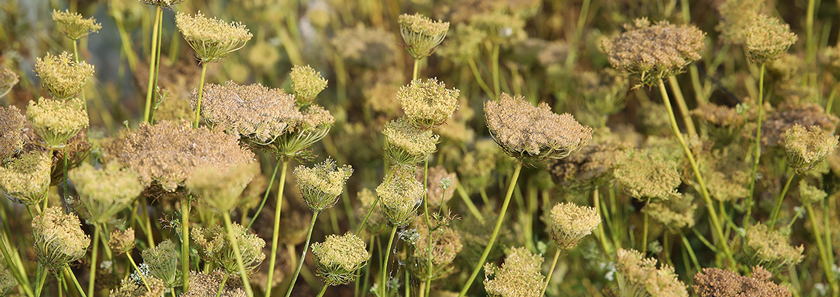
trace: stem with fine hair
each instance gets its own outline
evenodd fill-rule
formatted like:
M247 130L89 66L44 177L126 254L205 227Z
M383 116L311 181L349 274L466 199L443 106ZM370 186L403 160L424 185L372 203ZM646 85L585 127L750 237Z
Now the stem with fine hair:
M205 78L207 66L207 62L202 62L202 69L200 78L200 82L198 96L197 100L195 113L194 128L197 128L199 124L200 115L202 98L203 93L203 89Z
M703 177L700 173L698 166L691 151L685 141L677 125L676 120L664 83L660 77L658 84L664 103L668 112L669 119L673 134L675 135L681 147L691 166L700 189L701 195L704 199L715 233L725 254L733 264L736 263L727 242L727 237L723 234L722 226L715 210Z
M560 255L562 251L563 250L559 247L558 247L554 255L551 267L546 278L546 281L543 287L539 296L544 296L547 288L551 280L552 275L555 268Z
M228 240L231 242L239 271L240 277L245 289L247 296L251 297L254 296L248 277L247 273L244 267L242 256L238 242L234 233L233 232L232 225L229 212L225 211L227 212L223 212L223 217L226 229L227 229Z
M305 257L309 246L313 229L318 216L321 211L315 211L312 218L308 232L306 241L296 270L292 278L291 279L291 283L285 296L288 297L290 296L292 292L303 265L305 261Z
M391 232L386 250L384 251L385 255L385 259L382 265L380 273L381 275L380 289L381 291L379 296L387 296L387 268L393 242L397 230L397 226L393 226Z
M497 238L513 193L517 181L522 167L522 162L518 162L511 177L507 192L501 210L490 239L487 246L484 250L480 259L476 264L469 279L460 292L459 297L464 297L480 271L489 254L492 249Z
M181 205L181 229L182 237L181 248L182 280L183 291L186 292L189 288L189 269L190 259L189 224L190 204L189 197L183 196L180 201Z
M775 206L772 212L770 221L769 230L773 230L778 217L783 200L787 192L792 181L796 175L795 173L791 173L790 177L788 178L784 187L780 194L777 198Z
M762 117L763 107L764 76L765 70L765 63L762 63L760 67L759 92L758 105L758 112L756 133L754 147L755 147L753 164L752 169L749 190L745 207L747 208L742 224L744 228L748 228L750 223L750 219L752 208L753 197L755 186L755 181L761 153L760 146Z
M272 251L270 257L270 263L267 277L268 277L266 285L265 296L270 296L273 284L274 268L275 268L279 234L280 217L282 209L282 199L284 192L285 181L288 164L288 160L284 157L279 157L281 164L281 175L278 186L278 190L275 208L272 242Z
M154 18L152 37L152 46L150 50L151 58L149 65L149 78L147 88L145 107L143 122L149 121L153 89L156 62L158 58L157 55L157 48L159 47L158 40L158 34L160 34L158 24L161 23L163 10L161 6L156 6L155 19Z

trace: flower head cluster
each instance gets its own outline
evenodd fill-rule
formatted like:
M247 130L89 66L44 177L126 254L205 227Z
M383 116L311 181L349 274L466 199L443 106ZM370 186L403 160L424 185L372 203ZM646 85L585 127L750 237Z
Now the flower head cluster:
M328 81L322 77L319 73L308 65L304 66L295 66L289 75L291 79L291 84L298 106L306 106L310 105L318 94L326 88Z
M559 203L552 208L550 214L551 218L550 229L550 234L555 243L562 249L570 249L576 247L583 238L591 233L601 222L601 218L595 208L587 206L579 206L569 202L565 203Z
M80 93L87 79L93 75L94 71L94 66L83 61L76 63L70 53L63 52L59 55L55 56L48 53L44 58L36 58L35 69L36 74L41 80L40 84L42 89L54 99L61 100L66 100L75 96Z
M749 53L750 60L757 63L765 63L776 59L797 41L797 36L790 29L789 25L784 23L776 18L761 14L746 31L746 46Z
M415 221L415 227L417 234L417 239L413 241L414 251L410 256L411 265L408 266L414 275L422 281L426 281L428 270L428 260L431 260L432 266L432 270L431 274L432 280L440 279L449 275L454 271L454 267L450 265L463 247L458 232L448 226L440 224L443 222L435 219L431 220L431 228L426 224L426 220L419 216ZM428 244L431 239L431 245Z
M67 37L73 40L78 40L92 33L97 32L103 27L93 18L85 19L79 14L75 12L70 12L69 10L62 12L54 9L51 16L56 23L59 31Z
M19 76L14 72L10 69L4 66L0 65L0 98L6 95L19 81Z
M597 186L609 181L615 168L621 163L626 156L626 152L629 148L631 144L608 138L607 139L590 144L582 148L580 152L563 159L557 159L549 161L548 171L551 175L554 182L561 186L573 188L588 188L592 186ZM600 132L604 130L596 130Z
M675 195L679 195L676 189L681 183L679 174L673 161L667 159L636 151L629 151L625 160L615 169L614 173L616 178L624 187L629 196L642 200L648 198L659 200L667 200Z
M392 64L395 58L395 54L397 51L397 43L393 35L380 28L368 28L361 26L343 29L336 33L331 42L340 57L346 61L353 64L368 68L377 69Z
M742 44L746 43L746 38L747 30L759 16L765 8L765 0L727 0L717 7L722 19L715 29L721 33L721 38L726 42L733 44Z
M148 270L148 274L161 280L166 288L171 288L179 284L181 279L179 260L179 251L175 244L170 240L166 240L152 248L145 249L141 253L144 263Z
M214 62L219 61L231 53L243 47L252 38L252 34L241 23L233 22L229 24L215 18L211 19L206 17L200 12L193 16L180 12L175 16L176 25L189 45L193 48L197 57L203 62Z
M209 164L197 167L185 181L185 186L194 196L199 198L202 203L219 212L228 212L235 207L240 201L240 196L248 185L259 171L259 167L257 162L248 162L246 163L237 163L225 168L220 168L215 164Z
M77 260L84 256L91 241L81 228L81 224L77 216L71 213L66 213L59 207L49 207L43 211L40 215L35 216L32 221L32 236L34 240L35 251L38 257L38 262L48 268L54 273L61 270L64 265Z
M705 268L700 272L694 275L694 279L695 283L692 287L694 292L700 297L745 296L764 296L787 297L792 296L790 290L785 286L773 283L771 279L772 275L770 272L760 266L756 266L753 270L752 277L742 276L735 272L716 268Z
M46 143L50 148L63 148L66 142L82 130L89 126L89 119L87 113L84 109L82 99L73 99L66 101L49 99L41 97L37 103L30 101L26 114L34 130Z
M674 234L678 233L683 229L693 227L696 221L694 215L697 208L697 204L692 203L693 196L689 195L682 195L676 196L667 201L662 201L652 202L648 204L641 210L650 216L649 217L663 225L667 230Z
M104 169L98 170L88 163L84 164L68 173L69 177L75 187L81 201L88 213L90 219L97 223L103 223L109 220L115 215L130 205L138 195L145 189L140 182L136 173L127 168L120 168L120 165L114 163L106 165Z
M602 48L606 53L612 66L622 72L638 75L642 84L647 85L653 85L660 79L683 72L685 66L701 58L699 53L704 47L705 34L694 26L675 26L666 21L661 21L653 25L645 18L635 20L634 25L624 25L628 31L612 39L605 39L602 43Z
M202 227L191 228L191 235L198 247L201 255L204 260L209 261L222 268L228 273L235 274L239 272L234 248L236 246L231 241L225 228L219 225L215 225L208 228L200 228ZM266 255L262 251L265 245L265 241L242 226L235 222L231 225L231 229L241 254L243 265L246 271L251 271L257 268L261 264Z
M0 295L6 296L19 284L13 274L6 265L5 261L0 263Z
M334 235L329 235L324 242L318 243L313 243L311 248L317 267L317 275L321 277L327 286L335 286L348 284L356 280L358 276L357 271L366 265L371 256L368 252L364 241L353 233L348 233L342 236Z
M483 35L491 42L498 44L508 44L525 39L527 35L524 29L525 25L525 20L514 14L507 13L500 10L495 10L492 12L472 14L469 20L469 24L484 33Z
M325 137L332 127L335 122L335 118L331 115L329 111L318 105L313 104L302 108L303 119L290 129L290 133L286 133L279 136L275 141L268 145L271 152L285 156L296 157L312 145Z
M535 297L540 296L541 288L545 278L541 273L541 266L544 260L540 255L533 254L524 247L512 248L501 267L497 267L495 264L489 263L485 264L484 268L485 274L484 287L489 296L498 297Z
M125 230L115 230L110 234L108 242L109 247L118 255L124 254L130 252L134 249L135 245L135 232L133 228L128 228Z
M618 249L616 257L616 271L621 274L619 281L620 296L646 296L669 297L688 297L689 295L685 285L678 278L674 271L673 267L663 264L657 269L657 260L653 258L644 258L640 252L633 250Z
M139 1L148 5L153 5L163 7L168 7L172 5L175 5L182 2L184 0L139 0Z
M430 19L418 13L413 15L405 14L400 15L398 19L398 23L400 27L400 32L403 39L406 44L406 50L415 60L419 60L431 55L437 46L442 42L445 37L450 25L448 22L436 21Z
M454 111L458 108L460 91L456 89L446 90L444 82L438 82L435 78L426 80L419 79L414 80L408 85L401 87L397 94L397 97L406 115L414 124L423 129L430 129L444 123L447 119L451 117Z
M815 203L823 200L829 195L824 191L817 187L812 185L803 179L799 183L799 201L804 205Z
M24 142L23 131L26 125L26 119L20 112L20 110L13 106L7 107L0 107L0 163L13 156L23 149Z
M802 254L804 250L804 246L794 247L789 244L787 237L777 230L769 230L767 226L760 224L751 225L746 231L746 239L744 243L744 252L752 265L760 265L772 272L797 264L805 258Z
M31 205L41 202L44 198L50 184L51 178L51 171L52 161L50 156L43 152L31 151L10 159L0 166L0 191L16 202Z
M773 147L785 145L787 131L797 124L806 127L818 126L827 131L834 131L840 121L836 116L826 113L821 105L810 103L806 103L799 106L790 106L786 104L781 105L778 110L769 114L762 125L762 144Z
M562 159L578 151L592 139L592 128L581 125L569 114L560 115L553 113L548 105L542 102L536 108L519 95L512 97L503 92L498 101L487 101L484 106L487 126L492 137L507 154L522 159Z
M236 136L228 135L222 132L209 130L205 128L191 129L189 123L176 124L163 121L154 125L142 124L138 130L130 133L122 139L117 141L114 153L118 160L139 174L141 183L147 187L154 183L161 186L165 191L174 192L198 168L205 166L214 166L220 170L224 170L235 164L246 163L253 161L253 153L240 147Z
M239 279L237 274L230 274L221 270L216 270L209 274L201 272L190 271L189 290L180 295L182 297L198 297L215 296L219 293L218 297L247 297L246 291L241 287L242 283Z
M390 163L394 165L405 165L412 166L424 160L435 151L439 136L434 134L431 130L424 130L415 126L409 119L403 117L387 122L382 133L385 135L385 145L384 149Z
M304 199L311 210L316 211L321 211L334 206L343 190L346 182L354 171L350 165L338 166L334 160L328 158L324 162L317 164L311 168L301 165L294 170L298 186Z
M840 79L840 46L833 46L824 48L821 54L823 58L825 65L830 72L836 79ZM1 86L0 90L2 90Z
M201 106L201 114L210 125L226 131L232 134L238 134L249 138L256 142L265 143L270 143L280 135L288 132L302 120L303 116L295 104L294 96L286 93L281 89L276 89L265 87L259 84L240 85L228 80L224 85L206 84L203 90ZM190 104L194 109L197 104L198 94L195 92L190 98Z
M120 281L120 287L110 290L109 296L116 297L158 297L164 295L166 288L161 280L155 277L146 274L143 279L138 280L135 274L128 276ZM144 285L143 280L150 287L148 288Z
M731 143L739 137L741 130L748 120L753 120L752 116L758 116L741 111L737 108L732 108L725 106L713 104L703 104L689 112L693 117L698 119L709 135L715 142L724 145Z
M785 150L787 154L788 164L799 174L809 171L821 162L837 148L838 144L838 136L832 135L818 127L812 127L806 128L796 124L786 132L785 143Z
M422 184L414 178L412 173L397 170L381 184L376 189L376 194L380 197L382 210L391 225L395 227L403 227L415 219L416 212L422 201L425 190Z

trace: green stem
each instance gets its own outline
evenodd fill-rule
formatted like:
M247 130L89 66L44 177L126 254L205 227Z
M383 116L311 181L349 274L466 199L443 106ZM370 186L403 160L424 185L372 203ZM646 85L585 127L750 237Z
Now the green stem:
M190 204L189 197L183 196L180 201L181 205L181 232L182 234L181 251L182 281L183 291L185 292L189 290L189 286L190 258L189 223L190 224L189 218L190 212Z
M379 197L380 196L376 195L375 199L364 218L360 225L358 227L356 234L358 236L364 228L366 224L374 209L379 201Z
M683 93L675 76L669 76L668 78L670 87L674 93L674 97L684 122L686 129L688 132L689 136L696 136L698 135L693 121L692 120L684 98Z
M554 271L562 249L558 247L554 255L554 256L551 267L546 278L546 281L543 287L539 296L545 296L545 293L547 288L550 283L552 275Z
M78 52L78 40L73 40L74 55L76 63L79 64L80 60ZM85 112L87 112L88 111L87 104L84 87L82 87L80 94L82 99Z
M496 239L497 239L501 226L504 220L507 209L509 205L512 194L520 173L522 166L522 162L517 162L514 172L510 180L510 183L498 218L492 234L487 246L482 254L481 258L476 264L470 277L460 292L459 297L464 297L480 271L489 254L492 249Z
M92 253L90 267L89 280L88 287L87 291L89 296L94 296L94 292L96 273L97 267L98 267L97 263L99 240L100 232L98 232L98 224L96 227L97 231L94 234L94 238L92 242L93 247L92 249Z
M0 239L0 250L2 253L7 265L13 273L15 278L18 282L26 295L30 297L35 296L27 282L28 280L22 266L17 264L12 257L9 248L9 244L6 239L6 235L5 230Z
M249 280L247 272L245 269L239 245L235 235L233 231L229 212L223 212L223 217L225 226L227 230L228 239L232 244L241 280L243 282L244 286L247 296L251 297L254 296Z
M686 249L691 258L696 270L699 271L701 270L701 267L695 253L694 252L692 247L687 239L683 233L680 233L684 248Z
M586 19L587 19L591 0L584 0L582 4L577 24L575 29L575 33L574 40L572 44L580 44L579 41L582 36L583 31ZM577 54L578 48L577 46L572 46L568 57L565 65L567 70L571 69L575 62Z
M205 78L207 66L207 63L203 62L202 63L202 69L200 78L200 82L198 95L195 113L194 128L197 128L199 123L201 107L202 97L203 93L203 89Z
M272 242L272 251L270 257L270 261L266 286L265 296L270 296L273 284L273 279L276 262L277 248L279 244L278 240L279 238L280 219L282 208L282 198L284 193L284 189L288 162L285 157L281 157L281 176L278 185L278 190L275 208Z
M288 297L291 295L297 279L300 273L302 267L305 261L305 257L310 243L311 237L312 232L317 218L321 211L315 211L312 218L310 226L308 232L307 238L295 273L291 279L291 283L285 296Z
M431 289L431 282L433 265L431 256L432 254L432 229L431 222L429 214L428 201L428 191L425 191L423 200L425 216L427 227L427 255L426 279L425 283L428 290L426 296L428 297L428 293ZM426 186L428 185L428 158L425 162L424 170L424 174L423 185ZM440 201L443 201L442 197Z
M414 61L413 74L412 81L418 79L419 72L420 66L420 61L419 59L415 59Z
M783 200L787 192L792 181L796 175L795 173L791 173L790 177L788 178L784 187L780 194L777 198L775 206L772 213L770 221L769 230L774 230L775 224L777 220Z
M818 225L818 221L811 205L812 204L806 204L805 207L809 215L809 217L819 251L819 255L821 260L826 279L828 282L831 288L835 287L836 283L832 269L832 266L829 261L827 254L833 252L833 251L826 250L822 240L822 235Z
M604 229L603 224L598 224L597 234L605 253L610 256L612 253L611 249L606 240L606 234ZM600 195L597 186L593 191L592 196L593 194L593 203L596 211L600 216L601 210ZM615 231L610 231L613 232Z
M397 229L397 227L392 227L392 231L390 235L388 244L386 250L384 251L385 255L385 258L380 272L381 276L380 288L381 292L380 292L379 296L387 296L387 268L389 259L391 252L391 250Z
M685 141L677 125L673 110L662 79L658 79L658 85L665 105L668 112L669 119L673 133L677 138L692 168L695 177L700 188L701 195L704 199L715 233L719 240L719 243L723 249L724 253L729 259L732 264L736 263L733 256L727 241L727 237L723 233L722 226L715 210L703 178L700 172L697 164L691 151Z
M145 234L147 238L147 243L149 248L153 248L155 247L151 222L150 215L148 211L148 205L145 197L141 195L141 201L140 205L143 213L142 217L144 218L143 225L145 225L144 230Z
M322 297L325 293L327 289L330 286L324 285L317 296L318 297Z
M82 288L76 277L72 272L69 267L70 266L65 265L64 267L65 273L69 274L74 283L76 287L79 294L83 297L87 297L87 296Z
M494 87L494 98L498 98L500 94L499 59L499 43L495 43L493 46L491 56L492 54L492 76Z
M647 249L648 238L649 220L649 213L646 211L644 211L643 228L643 234L642 251L641 251L643 255L646 255ZM650 202L650 198L648 198L645 204L645 208L646 207L648 206Z
M765 63L762 63L760 67L759 92L758 105L758 113L756 133L754 145L755 150L751 175L749 190L745 207L747 208L742 224L745 229L748 228L750 223L753 199L757 172L761 154L761 148L760 146L763 105L764 78L765 68Z
M486 83L479 72L475 62L473 58L471 58L467 61L474 77L482 90L486 93L488 97L492 97L494 93L493 92Z
M226 273L221 283L217 292L216 297L220 297L226 283L230 275L231 274Z
M44 284L46 277L46 273L45 268L43 265L39 264L38 265L36 272L36 281L35 296L36 296L40 297L43 289Z
M276 165L268 185L265 192L263 199L261 203L253 217L251 219L246 229L250 229L253 224L254 223L261 212L267 200L270 193L270 190L273 185L274 180L279 169L281 164L281 160L278 160L278 162Z
M157 48L156 52L154 80L152 91L153 96L153 101L157 102L158 95L157 92L161 57L162 39L163 34L162 29L163 18L161 18L157 24L158 28L158 33ZM148 121L150 123L154 121L154 116L158 105L155 102L155 107L150 110L150 115ZM173 36L177 36L174 33ZM177 42L172 44L178 44Z
M147 88L145 107L144 116L143 121L147 122L149 121L153 89L155 69L157 58L156 53L159 46L158 41L159 28L158 24L161 22L162 16L163 11L161 6L157 6L156 9L152 35L152 46L150 51L151 55L151 59L149 65L149 78Z
M461 184L462 183L457 183L456 190L466 205L468 209L473 215L477 219L478 219L481 224L484 224L484 218L483 216L471 200L468 195L466 191Z

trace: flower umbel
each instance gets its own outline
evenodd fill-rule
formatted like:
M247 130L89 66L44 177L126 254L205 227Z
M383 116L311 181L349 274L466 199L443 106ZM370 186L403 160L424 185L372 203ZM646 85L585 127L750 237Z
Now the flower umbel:
M382 133L385 135L385 144L384 149L386 153L388 162L393 165L405 165L411 167L424 160L435 151L439 136L434 134L431 130L424 130L417 127L406 117L401 118L387 122Z
M776 18L768 16L764 14L760 14L750 27L747 30L745 35L747 48L750 60L757 63L765 63L776 59L797 41L797 36L790 29L789 25Z
M342 236L334 235L329 235L323 243L313 243L311 248L314 256L317 267L316 274L321 277L327 286L335 286L348 284L356 280L358 270L366 265L371 256L368 252L364 241L353 233L348 233Z
M317 164L311 168L306 167L302 165L295 169L294 173L297 178L297 184L305 201L311 210L316 211L321 211L331 207L337 202L347 180L352 175L353 171L351 165L337 166L335 161L328 158L324 162Z
M230 241L225 228L219 225L215 225L208 228L195 227L191 229L191 236L198 246L202 258L213 263L222 268L229 274L238 274L239 270L237 264L234 249L234 244ZM255 269L261 264L265 257L265 255L262 250L265 245L265 241L239 224L234 222L231 227L241 253L245 270L249 272Z
M35 251L38 257L38 262L51 270L51 272L56 273L66 264L77 260L84 256L91 241L81 228L81 224L77 216L71 213L66 213L59 207L49 207L40 214L32 218L32 236L34 240Z
M453 112L458 108L458 99L460 91L456 89L447 90L443 82L438 82L436 78L424 80L420 79L414 80L408 85L401 87L397 94L397 97L407 117L419 127L427 130L445 123L447 119L451 117Z
M72 40L77 40L95 32L102 28L101 24L97 23L95 19L93 18L84 19L81 15L75 12L53 10L52 17L56 23L60 32Z
M45 57L36 59L35 68L36 75L41 78L40 84L42 89L56 100L66 100L76 96L80 93L87 79L93 75L94 71L94 66L83 61L76 63L70 53L63 52L59 55L55 56L48 53Z
M838 145L838 136L832 135L820 128L812 126L807 129L797 124L785 132L785 149L789 165L799 174L809 171L822 161L835 150Z
M767 226L760 224L751 225L746 231L746 239L744 242L744 252L751 264L756 265L760 265L772 272L797 264L805 258L802 254L804 250L804 246L794 247L789 244L787 237L777 230L769 230Z
M326 88L328 81L325 79L316 71L308 65L304 66L295 66L290 73L291 84L298 106L306 106L310 105L318 94Z
M36 204L42 201L46 197L46 193L50 185L51 177L50 175L52 162L51 157L45 153L36 151L31 151L11 159L0 165L0 191L14 201L28 205Z
M148 268L148 274L163 281L165 287L170 288L180 284L180 279L179 250L171 240L167 240L162 242L153 248L149 248L142 251L141 255Z
M392 226L397 227L403 227L415 219L416 212L422 201L425 190L422 184L414 178L413 173L397 170L376 188L376 194L380 197L382 210Z
M75 187L81 201L87 211L89 219L97 223L104 223L131 204L144 188L140 182L136 173L115 163L106 165L104 169L98 170L86 162L79 167L68 172L69 177Z
M406 50L415 60L419 60L431 55L439 44L443 41L449 28L449 22L435 21L418 13L413 15L405 14L400 15L398 21L401 35L406 44Z
M507 256L501 267L498 267L491 263L484 264L485 276L484 284L485 289L490 296L497 297L536 297L540 295L541 286L544 282L545 277L541 273L541 266L544 259L539 255L533 254L523 247L518 248L513 248Z
M668 297L689 297L688 292L685 285L679 280L672 267L666 264L662 264L659 269L656 268L657 260L653 258L644 258L640 252L633 250L618 249L616 257L616 269L619 274L618 296L627 297L633 296Z
M197 57L203 62L214 62L219 61L231 53L242 48L253 36L245 26L237 22L233 22L229 24L221 20L207 18L200 12L193 16L180 12L175 16L176 25L189 45L193 48Z
M64 147L66 142L85 128L89 126L89 120L87 112L84 109L82 99L73 99L66 101L54 100L41 97L37 103L30 101L26 114L34 130L45 142L50 147L56 149Z
M551 214L550 234L555 243L562 249L570 249L575 247L585 236L590 234L601 222L601 217L593 207L585 206L579 206L572 203L559 203L551 209Z
M236 206L243 191L259 170L257 162L242 163L234 164L226 169L217 167L212 164L196 168L185 182L186 188L194 195L199 198L202 203L209 206L219 212L228 212Z

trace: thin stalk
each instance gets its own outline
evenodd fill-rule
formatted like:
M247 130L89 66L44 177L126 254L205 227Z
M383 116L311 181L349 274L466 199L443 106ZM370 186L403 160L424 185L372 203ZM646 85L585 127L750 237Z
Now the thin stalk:
M309 229L306 241L295 273L291 279L291 283L285 296L288 297L290 296L295 285L297 279L300 273L302 267L305 261L305 257L310 243L311 237L312 232L317 218L321 211L315 211L313 215L311 223Z
M147 238L147 243L149 248L153 248L155 247L152 228L151 223L150 216L148 210L148 206L146 202L146 198L141 195L141 201L140 205L143 213L142 217L145 218L144 222L145 227L142 228Z
M131 255L131 252L127 252L126 254L129 261L135 270L136 271L138 271L138 275L140 275L142 283L143 283L147 290L147 291L151 292L151 289L146 280L144 275L140 273L139 272L139 268Z
M203 62L202 63L202 69L200 78L200 82L197 102L196 107L194 124L194 128L197 128L199 123L201 107L202 97L203 93L203 89L205 78L207 66L207 63Z
M574 40L572 44L579 44L579 41L582 36L583 30L590 6L592 0L584 0L581 8L577 24L575 29L575 33ZM571 69L576 59L578 49L577 46L573 46L566 61L566 69Z
M816 46L814 38L813 28L814 26L815 0L808 0L806 20L806 60L809 66L816 66L814 62L816 61ZM817 73L810 75L808 82L816 84L815 78Z
M94 238L92 242L93 247L92 252L90 268L88 288L87 291L89 296L94 296L94 292L96 273L97 267L98 267L97 263L99 240L100 232L98 232L98 224L96 227L97 231L94 234Z
M182 235L181 250L182 277L183 281L182 285L184 293L189 290L189 275L190 253L189 230L189 226L190 204L189 197L185 196L181 198L181 231Z
M157 102L158 94L157 91L159 75L161 57L162 39L163 34L162 29L163 18L161 13L161 18L157 24L158 35L155 65L154 70L155 68L154 78L153 89L153 101ZM150 123L154 120L154 116L157 107L157 103L156 103L154 108L150 110L150 115L148 120ZM177 36L174 33L173 36ZM172 44L178 44L177 42Z
M425 217L426 222L427 226L427 244L427 261L426 278L425 285L430 291L431 287L432 269L433 268L432 257L431 258L432 252L432 228L429 214L428 201L428 191L425 191L423 200ZM428 158L425 162L424 171L424 175L423 184L425 187L428 183ZM428 296L428 294L424 296Z
M250 229L253 224L256 220L264 206L267 200L270 193L270 190L272 186L278 170L279 169L281 164L281 160L278 160L266 190L262 201L256 212L248 224L246 229Z
M235 235L233 232L232 225L229 212L223 212L223 217L226 229L227 229L228 240L232 243L234 253L242 282L243 282L244 286L247 296L252 297L253 293L248 277L248 275L245 269L239 245Z
M695 253L694 252L689 242L683 233L680 233L681 238L685 249L688 253L697 271L700 271L701 267Z
M387 296L387 268L388 262L391 252L391 250L397 229L397 227L392 227L392 231L390 235L388 244L386 250L384 251L385 255L385 259L382 265L381 273L380 291L381 289L379 296Z
M413 74L412 81L418 79L418 77L420 66L420 61L419 59L415 59L414 61Z
M646 211L644 211L643 233L642 251L641 251L643 255L646 255L647 249L648 238L649 220L649 213ZM648 198L644 206L648 206L650 201L650 198Z
M361 291L364 296L364 292L368 292L370 275L370 270L371 264L367 264L369 265L365 265L364 278ZM373 254L374 247L382 245L376 240L377 236L370 236L370 243L369 247L368 254ZM354 292L354 296L358 297L358 291ZM356 283L358 284L358 280ZM376 245L373 244L376 243Z
M324 294L329 286L325 285L324 285L317 296L317 297L321 297L325 295Z
M150 50L151 55L151 59L149 65L149 78L147 88L145 107L144 116L143 121L147 122L149 121L153 89L155 69L156 62L158 58L157 55L157 48L159 47L158 40L158 34L160 34L158 25L161 21L163 12L162 7L156 6L155 18L154 20L152 36L152 46Z
M780 194L777 198L775 206L772 213L770 221L769 230L774 230L774 229L783 200L787 192L792 181L796 175L795 173L791 173L790 177L788 178L784 187Z
M113 253L108 243L110 239L109 237L109 233L107 231L107 226L103 222L100 228L97 223L93 223L96 228L96 232L100 232L100 242L102 243L104 254L105 252L106 258L109 261L113 259Z
M494 87L494 98L498 98L500 94L500 89L499 56L499 44L493 44L491 61L492 65L492 75Z
M288 161L285 157L281 157L281 176L278 185L278 191L276 201L274 219L272 242L272 248L266 286L265 296L270 296L273 284L274 271L276 262L277 248L279 244L278 240L279 238L280 219L282 208L282 199L284 192L285 181L288 164Z
M410 281L410 273L408 269L405 269L405 285L404 283L405 292L404 297L410 297L411 282ZM420 295L418 296L422 296L424 295Z
M30 297L33 297L34 295L29 285L23 280L28 280L26 274L21 265L17 265L13 259L9 250L8 249L9 247L7 243L5 230L1 239L0 237L0 250L2 253L7 265L13 273L15 278L18 282L26 295Z
M72 43L73 43L74 54L75 60L77 64L80 62L78 51L78 40L74 39ZM87 112L88 111L87 104L84 87L82 87L80 94L82 99L85 112ZM89 126L88 129L89 131Z
M747 210L742 223L744 228L748 228L750 223L754 191L755 187L755 181L759 162L761 154L760 145L763 107L764 76L765 70L765 63L760 64L759 92L758 105L758 113L756 133L754 147L755 147L753 165L750 182L749 190L746 203Z
M609 246L606 240L606 235L604 229L603 224L598 224L597 234L605 253L608 255L612 254L611 248ZM600 196L597 186L592 192L593 198L593 203L597 213L600 215L601 211L601 203L599 202Z
M43 289L44 284L46 277L47 273L46 275L45 268L41 265L39 263L36 272L36 281L35 296L36 296L40 297Z
M364 228L368 220L376 206L379 201L379 197L380 196L376 195L375 199L364 218L360 225L358 227L356 234L358 236Z
M554 271L558 260L562 250L558 247L554 255L554 256L551 267L547 275L545 284L544 285L539 296L545 296L545 293L547 288L550 283L552 275Z
M456 187L456 191L457 191L464 202L468 209L473 215L477 219L478 219L481 224L484 224L484 218L483 216L471 200L463 187L461 183L457 183Z
M805 207L809 215L810 222L813 229L814 236L816 240L819 251L820 260L829 285L832 289L837 285L835 280L833 271L827 255L828 253L832 253L834 251L826 250L822 240L822 235L818 225L818 221L811 205L812 204L806 204Z
M676 137L682 148L684 153L688 159L701 191L701 195L704 199L713 227L725 254L729 259L731 263L736 263L726 239L723 233L721 224L713 205L703 178L699 171L697 164L677 125L673 110L662 79L658 79L659 88L663 98L664 103L668 112L669 119L673 133Z
M498 218L492 234L487 246L482 254L481 258L476 264L470 277L460 292L459 297L464 297L480 271L489 254L492 249L496 239L497 239L501 226L504 220L507 209L522 167L522 163L518 161L510 181L510 183Z
M226 273L219 287L219 289L217 292L216 297L220 297L226 283L230 275L231 274Z
M474 77L482 90L486 93L488 97L492 97L494 93L493 92L486 83L479 72L475 62L473 58L469 58L468 61L471 70Z
M76 277L72 272L69 267L70 266L65 265L64 268L65 273L69 274L71 278L71 279L75 285L78 292L82 297L87 297L87 296L81 286Z
M670 87L674 93L674 97L684 122L686 129L688 132L689 136L696 136L698 135L693 121L690 116L688 108L684 98L683 93L675 76L669 76L668 78Z

